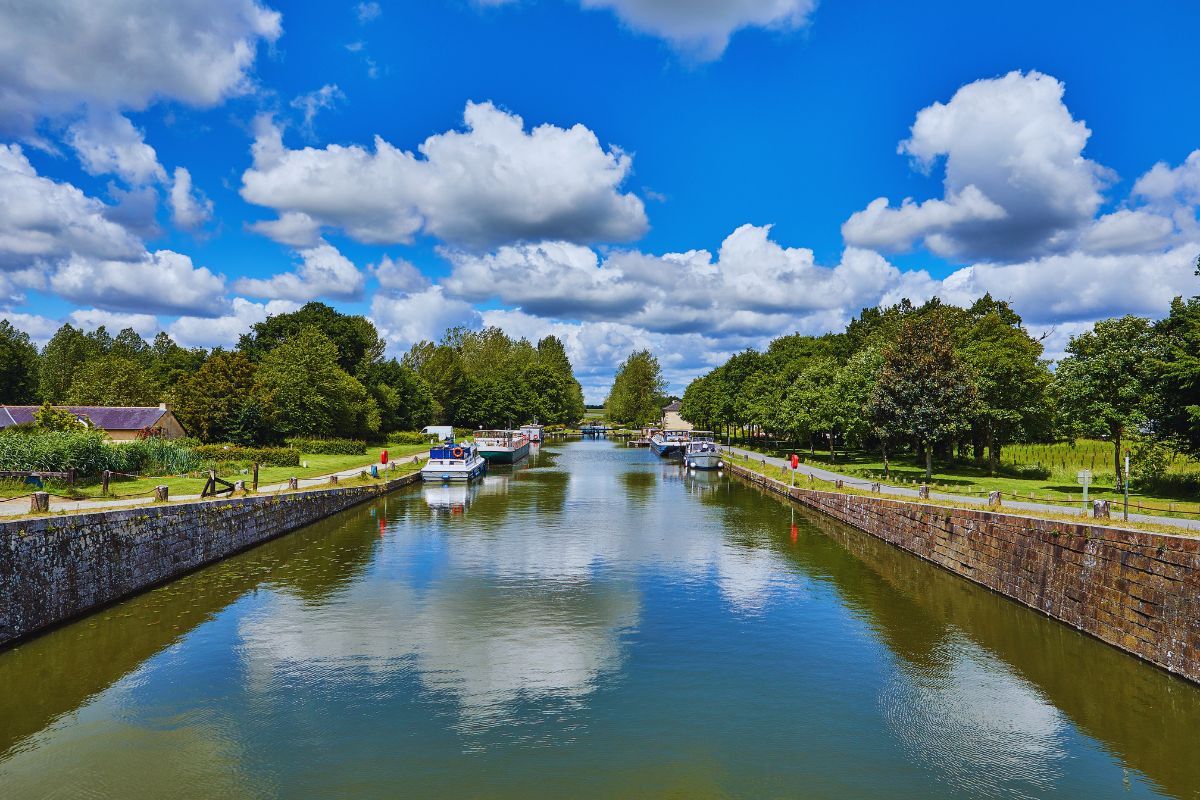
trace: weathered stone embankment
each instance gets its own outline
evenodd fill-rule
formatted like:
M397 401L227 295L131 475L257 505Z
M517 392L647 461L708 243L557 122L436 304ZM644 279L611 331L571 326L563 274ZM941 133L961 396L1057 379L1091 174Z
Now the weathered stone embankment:
M793 487L731 463L729 471L769 490L790 498L1069 625L1191 681L1200 683L1200 538L1147 532L1054 520L1043 520L994 511L980 511Z
M418 472L382 483L135 508L0 522L0 647L38 631L140 591L418 480Z

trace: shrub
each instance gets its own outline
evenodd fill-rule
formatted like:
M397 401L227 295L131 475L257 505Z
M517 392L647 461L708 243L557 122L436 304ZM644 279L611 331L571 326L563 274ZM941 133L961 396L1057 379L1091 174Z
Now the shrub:
M329 439L307 438L297 438L286 439L286 445L302 453L311 454L346 455L366 455L366 442L361 440L342 439L334 438Z
M422 433L419 431L392 431L387 436L387 442L394 445L401 444L427 444L434 440L435 436Z
M235 462L258 463L265 466L300 466L300 451L285 447L246 447L235 445L209 444L194 448L195 453L206 462Z

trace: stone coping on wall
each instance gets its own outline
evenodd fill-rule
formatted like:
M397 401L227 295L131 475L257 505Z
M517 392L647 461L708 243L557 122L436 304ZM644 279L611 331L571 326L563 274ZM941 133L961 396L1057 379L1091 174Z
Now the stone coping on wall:
M1079 522L1037 518L994 510L973 509L795 487L732 463L730 472L890 543L965 578L1037 610L1193 682L1200 682L1200 538Z

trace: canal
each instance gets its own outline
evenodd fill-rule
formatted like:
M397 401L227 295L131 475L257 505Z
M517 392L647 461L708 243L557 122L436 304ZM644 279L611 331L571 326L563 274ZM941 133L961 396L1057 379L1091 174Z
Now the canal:
M471 487L416 486L321 522L0 653L0 795L6 798L73 797L535 797L1072 798L1200 796L1200 762L1192 751L1200 728L1199 689L847 527L791 507L732 478L687 475L647 452L600 440L548 445L526 463Z

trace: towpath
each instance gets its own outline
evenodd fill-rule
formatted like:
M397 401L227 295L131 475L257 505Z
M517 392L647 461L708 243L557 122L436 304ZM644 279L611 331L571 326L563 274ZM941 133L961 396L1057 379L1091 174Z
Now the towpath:
M835 472L823 468L801 463L797 470L800 475L812 475L818 479L831 482L840 479L846 486L866 490L870 489L872 481ZM1082 504L1062 505L1010 500L1006 498L1003 502L1002 510L1015 510L1082 515ZM1200 520L1130 513L1129 520L1166 525L1193 530L1200 530ZM748 457L752 460L778 467L787 466L787 460L736 447L720 446L723 451ZM988 500L984 497L931 491L928 496L932 499L947 500L986 507ZM881 494L916 498L920 494L916 488L894 486L881 483ZM1118 524L1121 520L1120 505L1113 503L1111 523Z
M70 500L52 495L50 508L52 513L103 510L142 505L150 501L150 497L146 496L122 498L89 498L78 500ZM298 479L300 488L314 488L328 482L333 475L343 478L355 477L372 466L373 462L356 467L319 476ZM12 500L0 501L0 518L16 516L29 513L30 500L27 495ZM257 493L266 494L286 490L287 481L260 486ZM171 495L170 502L203 500L198 493L187 495ZM396 464L413 463L421 454L414 455L393 460Z

